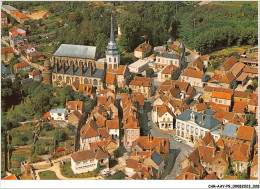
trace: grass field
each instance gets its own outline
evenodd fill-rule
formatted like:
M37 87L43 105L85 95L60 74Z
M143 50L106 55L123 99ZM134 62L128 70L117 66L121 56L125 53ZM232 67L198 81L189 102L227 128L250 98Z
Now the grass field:
M73 178L84 178L95 177L99 175L93 171L88 172L80 174L74 174L71 168L71 164L69 162L65 162L64 165L59 166L61 167L61 174L66 177Z
M56 176L55 172L51 171L42 171L44 172L39 172L40 179L43 180L61 180Z

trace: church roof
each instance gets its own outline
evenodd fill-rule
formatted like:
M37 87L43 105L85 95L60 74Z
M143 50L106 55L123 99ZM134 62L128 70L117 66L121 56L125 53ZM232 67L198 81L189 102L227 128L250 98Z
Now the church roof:
M68 57L79 58L95 59L96 51L96 47L94 46L75 45L70 44L62 44L53 55L54 56Z
M119 52L118 47L115 41L114 33L113 24L113 19L111 14L111 27L110 36L110 40L106 48L105 54L108 55L116 55L120 54L120 50Z

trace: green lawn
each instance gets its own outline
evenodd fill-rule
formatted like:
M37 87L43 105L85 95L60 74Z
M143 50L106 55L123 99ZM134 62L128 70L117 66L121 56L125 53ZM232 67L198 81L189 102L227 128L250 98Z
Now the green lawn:
M248 2L242 1L213 1L209 4L220 5L221 5L229 7L235 6L238 7L242 7L244 3L248 3L249 4L253 7L257 7L258 6L258 2L256 1L246 1Z
M61 174L66 177L73 178L84 178L95 177L99 175L93 171L85 173L79 174L74 174L71 168L71 163L69 162L65 162L64 165L62 165L60 166L61 170Z
M44 172L39 172L40 179L43 180L61 180L56 176L55 172L51 171L42 171Z

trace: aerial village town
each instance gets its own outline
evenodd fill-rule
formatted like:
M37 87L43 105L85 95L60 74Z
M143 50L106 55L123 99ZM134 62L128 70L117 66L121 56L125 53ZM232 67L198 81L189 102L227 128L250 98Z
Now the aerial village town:
M54 34L52 30L38 34L33 31L32 22L37 22L42 15L42 21L50 18L51 13L38 10L38 15L29 11L21 10L4 2L1 6L1 26L8 29L5 36L2 32L1 43L2 112L4 108L7 113L2 113L1 120L2 143L1 164L2 180L40 180L91 179L102 180L106 179L141 180L155 180L159 179L174 180L237 180L245 179L258 180L258 45L251 45L244 51L223 56L216 68L211 57L189 48L184 41L169 36L162 45L152 46L149 40L145 39L130 52L134 58L132 62L124 63L124 52L119 50L118 40L123 33L112 12L106 19L108 21L109 38L105 45L103 56L98 56L96 45L50 42L42 46L39 41L51 39ZM59 36L66 27L66 22L57 30ZM22 98L15 92L16 86L22 92ZM46 49L55 46L51 54ZM32 107L30 111L25 108Z

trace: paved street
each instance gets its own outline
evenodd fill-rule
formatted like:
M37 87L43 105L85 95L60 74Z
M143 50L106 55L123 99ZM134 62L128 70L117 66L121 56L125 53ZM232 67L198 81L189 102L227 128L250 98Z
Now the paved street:
M174 140L175 138L175 133L169 134L162 133L153 122L151 116L151 111L152 107L153 97L149 100L146 100L145 104L145 108L147 111L143 112L148 115L143 115L145 120L141 120L142 124L141 123L141 127L143 127L147 130L150 125L151 129L150 131L152 136L157 137L167 137L169 138L170 146L170 151L169 160L167 166L165 167L165 171L163 175L162 174L162 179L173 180L176 176L180 169L180 164L184 157L184 155L187 155L188 153L192 148L184 143L180 143Z

